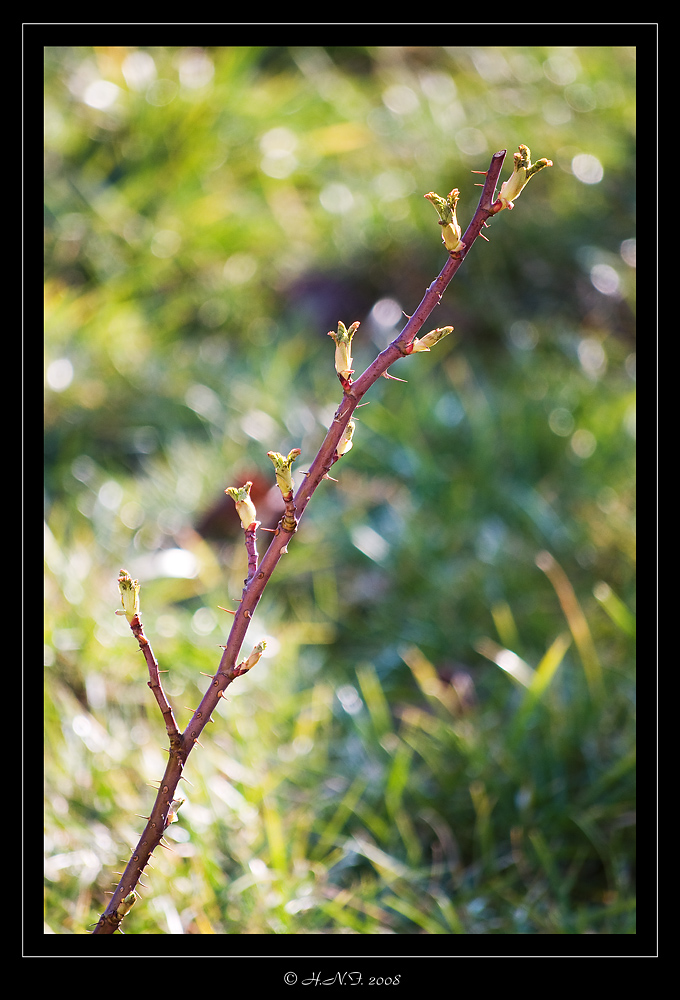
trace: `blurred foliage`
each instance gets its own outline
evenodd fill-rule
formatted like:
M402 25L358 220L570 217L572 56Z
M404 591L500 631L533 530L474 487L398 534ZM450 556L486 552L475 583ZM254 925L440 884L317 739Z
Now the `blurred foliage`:
M186 802L142 900L125 921L127 933L630 933L634 931L634 571L635 49L612 47L500 48L47 48L45 52L46 588L46 929L81 934L100 911L155 794L145 783L163 773L163 726L125 619L114 617L120 566L140 579L142 616L182 727L216 667L229 623L216 607L240 596L246 561L243 534L224 488L251 479L264 526L279 517L269 451L302 447L299 469L312 460L340 398L328 329L362 320L353 345L359 373L396 334L446 260L436 219L423 193L460 188L458 215L464 230L478 201L477 175L497 149L508 148L503 181L519 142L554 161L474 247L429 324L456 328L433 352L404 359L391 369L408 383L379 380L358 415L354 449L335 468L339 483L323 483L263 598L248 639L269 638L266 658L232 689L187 767Z

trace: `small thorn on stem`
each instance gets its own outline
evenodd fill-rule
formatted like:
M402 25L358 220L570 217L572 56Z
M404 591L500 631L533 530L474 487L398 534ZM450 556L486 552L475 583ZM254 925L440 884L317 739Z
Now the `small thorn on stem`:
M221 610L225 611L227 613L234 615L236 614L236 612L229 609L224 608L218 605L218 609Z
M479 236L485 240L485 241L490 242L490 241L480 230Z
M388 373L389 372L385 372L381 374L383 375L382 376L388 379L390 379L402 382L406 382L408 381L394 376Z
M487 176L487 171L473 170L471 170L471 172Z

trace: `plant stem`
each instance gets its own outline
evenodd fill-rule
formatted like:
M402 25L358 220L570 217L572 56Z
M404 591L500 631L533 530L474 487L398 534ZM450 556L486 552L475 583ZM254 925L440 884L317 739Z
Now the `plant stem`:
M158 678L158 666L139 625L139 634L132 628L146 654L153 682L155 676L157 684L149 683L163 713L170 740L170 757L149 820L111 900L94 929L93 934L113 934L122 920L117 908L136 885L156 846L160 843L168 821L168 811L187 759L225 690L239 674L236 668L237 657L262 594L314 492L338 459L337 446L354 410L368 389L383 375L396 360L409 354L408 349L425 321L440 301L444 291L464 260L487 220L494 215L492 208L495 189L506 153L505 149L493 155L478 206L463 238L464 247L448 259L438 277L431 283L417 308L395 340L381 353L356 381L342 380L344 395L322 444L293 500L286 500L286 512L258 568L255 546L255 528L245 530L248 556L248 577L218 669L184 733L180 735ZM156 668L153 675L149 654Z

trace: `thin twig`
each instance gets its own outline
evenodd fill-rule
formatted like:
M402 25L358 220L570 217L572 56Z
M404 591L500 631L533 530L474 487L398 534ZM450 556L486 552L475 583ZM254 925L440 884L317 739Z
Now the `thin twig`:
M161 711L166 725L166 729L172 745L174 741L178 747L182 739L174 717L172 709L167 699L161 683L158 663L155 658L150 644L143 631L143 626L139 615L135 615L130 623L130 628L137 639L146 659L150 677L148 684L155 696Z

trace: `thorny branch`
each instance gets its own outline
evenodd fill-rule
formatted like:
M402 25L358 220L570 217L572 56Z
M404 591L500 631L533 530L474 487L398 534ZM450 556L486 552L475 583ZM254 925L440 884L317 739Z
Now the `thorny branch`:
M349 370L338 373L343 389L343 398L335 414L330 428L297 493L284 495L285 511L274 536L258 567L255 540L258 523L239 510L246 532L248 559L248 577L219 666L207 691L184 732L180 734L160 682L158 666L143 631L137 603L128 616L131 628L149 664L150 686L162 711L170 742L168 763L146 826L109 903L94 929L93 934L113 934L136 899L135 889L156 847L162 843L164 831L175 818L181 801L174 797L187 759L224 692L234 679L247 671L259 657L264 644L259 644L248 659L237 666L237 657L264 589L287 546L314 492L336 462L347 451L353 412L369 388L382 376L390 377L387 369L398 359L412 353L416 335L441 298L445 289L461 265L488 219L507 205L493 199L506 151L493 154L476 211L456 251L451 254L438 277L429 286L421 302L400 333L355 382ZM228 490L235 500L238 493L241 503L248 503L249 483L241 490Z

